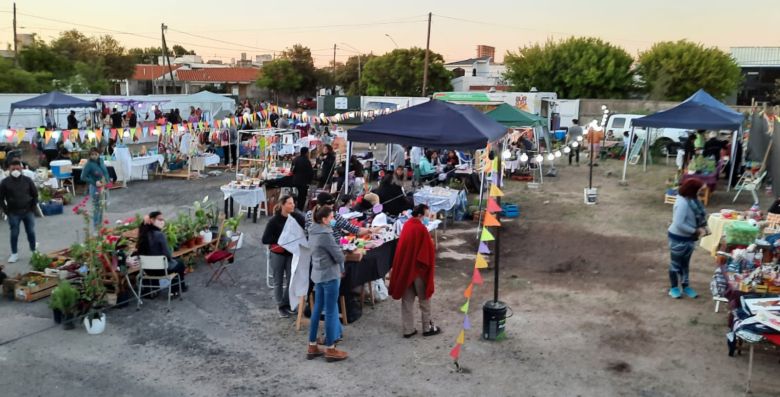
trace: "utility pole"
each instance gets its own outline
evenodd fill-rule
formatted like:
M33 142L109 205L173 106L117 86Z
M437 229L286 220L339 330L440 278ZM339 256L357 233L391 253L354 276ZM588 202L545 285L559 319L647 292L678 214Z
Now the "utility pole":
M173 88L175 93L176 86L171 65L170 60L167 54L167 47L165 37L165 32L167 27L163 22L161 25L162 48L163 60L163 66L165 66L165 62L167 61L170 76L172 83ZM163 94L167 94L167 85L163 76Z
M422 86L422 96L425 97L427 92L429 57L430 38L431 26L432 13L429 11L428 18L428 25L427 34L426 49L424 61L423 83Z
M17 27L16 8L16 4L14 1L13 6L13 33L14 47L13 45L14 51L14 66L18 66L18 50Z
M332 94L336 96L336 54L337 46L338 45L334 44L333 49L333 90Z
M361 92L361 58L362 54L359 53L358 56L358 74L357 72L358 78L358 96L362 95Z

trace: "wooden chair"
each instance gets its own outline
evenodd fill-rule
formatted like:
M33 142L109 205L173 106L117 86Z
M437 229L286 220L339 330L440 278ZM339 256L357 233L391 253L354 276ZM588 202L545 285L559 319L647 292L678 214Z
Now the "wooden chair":
M178 280L177 284L179 289L179 299L182 300L182 281L180 278L178 273L168 273L168 264L167 257L163 256L140 256L140 269L136 281L138 288L141 289L143 280L158 280L158 283L166 279L169 284L165 287L160 287L160 289L167 288L168 292L167 310L170 310L170 304L172 293L173 281ZM164 274L160 276L153 276L145 274L147 270L160 270L164 272ZM137 309L139 309L142 302L140 296L137 300Z
M211 245L212 249L204 258L206 263L212 271L212 274L206 283L207 287L212 281L217 281L221 282L220 277L226 273L231 280L233 285L237 282L229 271L229 266L233 264L235 259L235 254L237 247L237 242L232 239L229 239L227 244L224 248L220 248L220 242L225 228L225 224L223 220L217 236Z
M339 317L343 325L348 325L348 321L347 317L345 297L342 294L339 298ZM296 320L296 330L299 331L301 327L303 316L304 297L300 297L298 308L298 314ZM313 291L308 294L309 306L309 311L313 317L314 295ZM312 320L310 317L310 321Z

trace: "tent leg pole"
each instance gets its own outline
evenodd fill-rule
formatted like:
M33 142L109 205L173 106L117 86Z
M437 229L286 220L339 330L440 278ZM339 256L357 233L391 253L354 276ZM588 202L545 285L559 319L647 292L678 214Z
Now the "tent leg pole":
M626 178L627 168L628 162L630 155L630 151L633 140L634 134L634 128L632 125L631 132L629 138L628 144L626 145L624 158L624 162L622 178L620 182L621 185L627 185Z
M643 171L647 173L647 160L649 152L648 147L649 147L650 133L650 128L647 128L646 137L643 149L644 153L643 155L644 159L643 164Z
M345 195L349 195L349 168L351 156L352 146L351 142L347 141L346 148L345 170L344 181L344 191Z
M727 188L727 192L730 192L736 164L736 157L737 145L738 139L741 139L742 131L741 125L740 127L734 134L730 156L730 161L731 165L729 175Z

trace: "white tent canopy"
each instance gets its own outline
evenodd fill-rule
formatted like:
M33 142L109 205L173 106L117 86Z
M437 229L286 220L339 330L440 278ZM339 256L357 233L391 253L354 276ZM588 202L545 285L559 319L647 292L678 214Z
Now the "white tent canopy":
M162 106L167 109L174 108L179 108L182 118L186 119L189 114L189 107L200 107L203 112L207 115L207 121L211 121L213 117L221 111L225 110L230 112L234 111L236 105L234 99L226 96L206 91L202 91L195 94L180 96L170 96L170 101Z

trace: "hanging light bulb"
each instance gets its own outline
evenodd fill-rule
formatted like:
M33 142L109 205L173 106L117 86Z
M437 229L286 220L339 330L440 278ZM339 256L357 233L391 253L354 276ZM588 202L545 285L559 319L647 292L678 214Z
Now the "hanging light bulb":
M129 130L124 130L123 134L123 138L124 137L126 138L130 136Z
M528 155L526 153L522 153L520 157L520 161L524 163L528 161Z
M90 130L87 135L89 140L93 140L97 137L96 136L95 132Z
M556 158L560 158L562 155L561 151L560 150L556 150L554 153L554 155Z
M53 130L52 137L56 140L58 140L59 139L61 135L61 131L59 130L55 130L54 132Z
M536 162L538 163L542 163L544 159L543 155L539 154L535 157Z
M577 139L578 142L581 142L583 140L582 136L578 136Z
M563 151L566 155L567 154L571 152L571 150L567 145L566 147L564 147Z
M511 151L507 149L505 149L502 153L502 159L507 160L510 158L511 158Z
M555 157L553 153L549 153L547 156L547 160L552 161L556 158Z
M573 147L575 148L579 146L579 142L573 142L572 144L572 148Z

